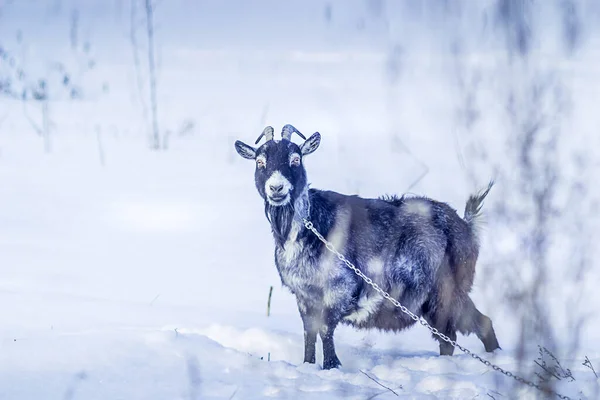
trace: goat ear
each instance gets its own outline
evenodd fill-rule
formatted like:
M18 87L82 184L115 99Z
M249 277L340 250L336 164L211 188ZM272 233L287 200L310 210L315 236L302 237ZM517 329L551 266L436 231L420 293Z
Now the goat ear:
M320 144L321 136L319 132L316 132L308 138L301 146L301 149L302 155L307 155L313 153L318 148Z
M238 140L235 143L235 148L238 154L244 158L249 159L255 159L256 157L256 149Z

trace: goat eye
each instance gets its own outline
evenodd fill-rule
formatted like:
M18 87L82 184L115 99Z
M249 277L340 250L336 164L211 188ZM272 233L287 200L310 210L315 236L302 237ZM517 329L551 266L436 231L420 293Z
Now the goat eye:
M294 157L293 159L292 157L291 164L293 166L299 166L300 164L300 158L298 157Z
M262 168L265 166L265 163L263 159L257 159L256 164L257 162L257 167Z

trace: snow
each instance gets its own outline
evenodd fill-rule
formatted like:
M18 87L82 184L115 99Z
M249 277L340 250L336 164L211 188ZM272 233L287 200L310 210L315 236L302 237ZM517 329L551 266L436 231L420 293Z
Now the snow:
M305 161L312 186L368 196L406 191L424 172L426 176L409 190L443 200L460 210L473 187L457 154L470 144L456 125L456 87L453 58L438 49L444 27L428 36L418 34L439 23L437 14L421 15L425 29L407 22L405 29L411 40L402 41L401 83L394 88L386 77L391 46L381 25L367 18L365 31L355 30L355 19L366 14L362 1L344 9L334 2L334 25L321 21L322 1L304 9L299 1L277 8L274 2L248 8L249 18L235 17L215 2L203 7L181 0L158 8L160 117L162 126L174 132L188 120L195 124L190 134L170 136L167 151L148 150L128 36L128 17L102 0L81 7L81 18L94 47L98 67L83 78L88 96L81 102L57 101L49 105L54 126L49 154L24 117L19 103L0 97L0 395L0 399L335 399L391 399L397 396L368 377L395 391L402 398L443 399L499 398L510 389L513 382L458 351L453 357L439 357L437 344L421 325L396 335L337 328L336 347L343 366L340 370L321 371L321 350L317 347L317 365L303 365L303 330L294 297L282 287L273 262L273 242L253 180L253 165L236 154L232 143L238 138L250 144L265 126L292 123L307 135L319 130L323 137L321 147ZM561 344L566 344L572 333L563 317L568 301L580 294L584 299L575 312L590 315L582 329L582 344L574 354L564 345L559 355L578 379L574 382L561 381L557 389L572 396L594 398L600 384L582 363L585 355L600 370L598 295L599 269L597 263L583 282L566 287L558 278L549 284ZM567 123L577 141L595 144L599 117L593 105L599 91L596 30L590 26L582 52L569 59L551 52L532 56L538 64L564 69L574 111ZM62 11L23 4L7 6L0 18L0 38L13 37L15 29L35 20L39 29L25 31L29 57L36 66L69 49L66 25L73 2L62 2ZM488 110L478 127L490 135L487 141L492 157L501 153L500 136L506 128L497 99L505 81L490 78L500 67L499 34L491 34L490 47L461 59L468 74L485 74L477 102ZM506 305L500 304L505 283L488 282L479 272L473 292L474 302L492 319L503 350L486 357L503 368L517 372L519 322ZM489 264L491 242L508 254L518 249L516 233L493 229L494 220L481 232L484 242L480 265ZM459 336L459 342L475 352L484 353L478 338ZM492 191L487 207L506 190L500 181ZM265 316L269 287L274 286L270 317ZM519 386L519 397L533 397L534 390ZM99 89L105 80L111 87L106 94ZM570 268L554 263L557 273ZM590 18L599 11L588 6ZM593 238L598 224L590 223Z

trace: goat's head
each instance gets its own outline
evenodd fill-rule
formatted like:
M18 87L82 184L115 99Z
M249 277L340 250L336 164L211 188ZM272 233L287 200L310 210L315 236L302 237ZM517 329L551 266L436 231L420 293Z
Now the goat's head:
M244 158L255 160L256 164L255 173L255 182L258 192L268 205L274 207L292 205L307 187L307 177L303 162L303 157L314 152L320 144L320 135L317 131L300 146L291 141L291 137L294 132L304 139L306 138L290 124L284 126L281 134L282 140L274 140L274 131L272 127L266 127L255 143L256 145L265 136L266 142L256 149L238 140L235 144L236 151Z

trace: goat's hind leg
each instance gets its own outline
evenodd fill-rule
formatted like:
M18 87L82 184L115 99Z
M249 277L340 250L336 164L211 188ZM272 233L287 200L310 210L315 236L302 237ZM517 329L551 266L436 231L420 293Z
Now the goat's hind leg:
M475 333L480 340L484 345L486 352L492 352L500 347L495 333L491 319L479 311L475 306L471 299L467 295L467 300L463 305L463 312L459 319L457 328L462 334Z
M440 319L438 315L431 323L438 331L450 339L456 341L457 337L456 330L452 326L449 320L445 318L441 318ZM440 337L432 333L433 338L439 342L440 355L445 356L452 356L455 349L453 345Z
M429 324L451 340L456 341L457 337L456 330L452 325L448 313L442 311L441 309L437 309L433 312L429 310L429 304L424 309L424 317ZM452 356L454 352L454 346L440 337L432 333L432 337L439 342L440 355L445 356Z
M440 355L445 356L443 355L452 356L455 349L453 345L436 335L433 335L435 339L439 341ZM457 337L456 330L452 329L449 323L445 330L438 329L440 332L450 339L456 342Z

